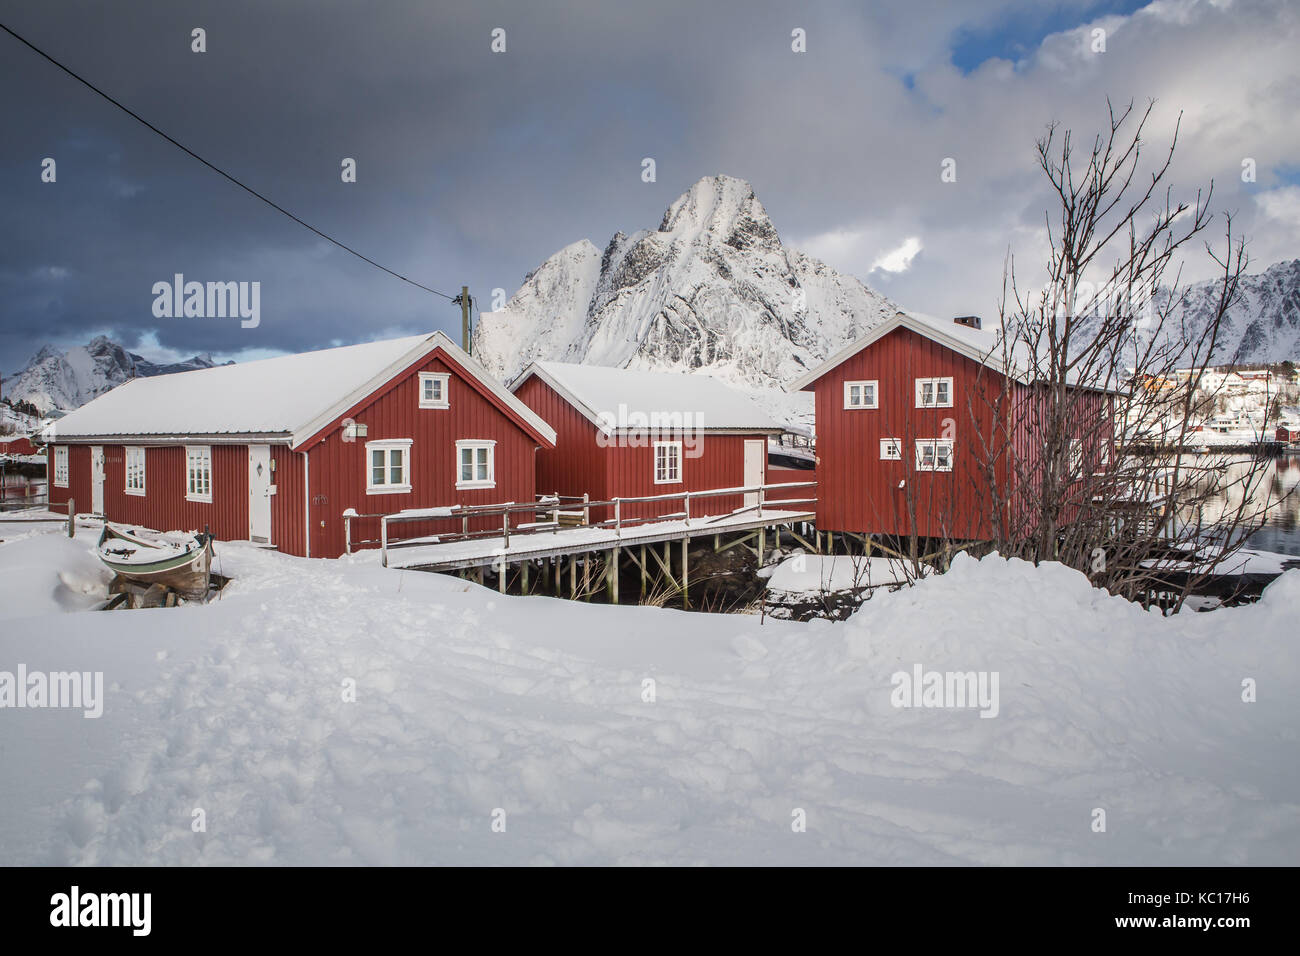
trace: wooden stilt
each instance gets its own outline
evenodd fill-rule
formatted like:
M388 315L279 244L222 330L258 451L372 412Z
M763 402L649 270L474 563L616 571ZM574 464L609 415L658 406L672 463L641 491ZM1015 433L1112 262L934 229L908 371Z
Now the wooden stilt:
M766 528L761 526L758 530L758 563L761 568L763 566L766 558L766 550L765 546L766 538Z
M498 589L500 594L505 594L507 588L508 566L503 556L498 567Z
M647 590L648 578L647 558L645 545L640 545L641 596L644 596Z
M530 561L524 561L521 565L521 594L527 595L529 591L529 581Z
M684 608L689 608L688 577L688 560L689 538L682 538L682 555L681 588Z
M614 604L619 604L619 570L620 548L616 546L609 551L609 563L607 574L611 599Z
M570 569L570 600L575 599L577 592L577 555L570 555L569 571Z

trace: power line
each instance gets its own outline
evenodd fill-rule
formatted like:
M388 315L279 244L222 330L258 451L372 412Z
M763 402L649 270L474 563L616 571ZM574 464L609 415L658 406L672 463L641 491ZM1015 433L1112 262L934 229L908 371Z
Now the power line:
M190 156L253 196L322 238L371 265L403 281L427 292L452 301L453 296L428 287L386 267L311 225L193 151L41 49L36 46L1 22L0 28L52 64Z

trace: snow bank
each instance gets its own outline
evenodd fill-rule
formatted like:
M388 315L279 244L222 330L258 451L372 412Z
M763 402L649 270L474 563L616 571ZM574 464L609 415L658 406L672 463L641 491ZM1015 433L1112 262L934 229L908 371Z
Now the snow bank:
M39 524L26 526L0 520L0 616L0 620L34 617L52 613L86 610L103 604L107 597L107 586L112 577L93 552L94 539L87 534L77 539L69 539L61 532L62 525Z
M771 572L768 582L769 590L786 594L806 594L850 590L858 588L904 583L908 580L908 569L899 561L887 557L836 556L805 554L797 554L787 558Z
M1073 571L959 557L950 573L897 592L880 593L846 624L807 624L501 596L453 577L381 569L373 552L337 561L311 561L227 543L218 549L219 570L236 579L211 605L103 614L50 613L48 603L0 627L0 668L103 670L106 696L102 719L64 711L0 710L0 747L6 755L0 857L11 863L318 864L861 863L1293 863L1300 848L1300 679L1292 618L1300 596L1300 572L1283 575L1256 606L1165 619L1093 590ZM891 678L915 667L999 672L1000 713L986 720L973 709L895 708ZM52 534L0 545L6 569L49 564L55 549L72 559L75 544ZM0 606L14 608L34 585L0 573ZM1244 678L1258 680L1258 703L1241 702ZM1107 810L1107 833L1091 832L1094 807ZM206 811L207 832L190 830L195 807ZM807 813L807 833L791 832L796 808ZM496 809L506 811L506 833L492 832Z

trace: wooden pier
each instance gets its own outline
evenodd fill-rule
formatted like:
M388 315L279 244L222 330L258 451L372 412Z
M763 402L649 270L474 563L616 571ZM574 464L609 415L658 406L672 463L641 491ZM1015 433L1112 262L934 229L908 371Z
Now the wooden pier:
M772 492L814 487L816 482L798 482L596 501L549 496L527 505L511 503L475 508L418 509L380 516L380 540L355 542L380 545L383 565L397 569L466 574L483 583L485 571L495 573L498 590L506 592L512 582L522 594L539 590L576 599L604 590L612 602L619 602L621 571L630 570L639 576L642 597L653 579L666 585L689 607L691 579L690 543L704 538L716 554L738 547L752 552L761 565L770 545L778 549L784 539L814 551L818 536L812 531L815 498L766 500ZM623 518L625 505L681 501L682 510L654 517ZM459 524L460 531L399 539L394 532L401 524ZM710 499L747 495L755 504L719 514L708 513ZM471 531L470 525L500 519L498 531ZM351 521L367 516L344 514L349 552L353 547ZM613 519L591 522L590 514L613 510ZM520 516L543 519L518 523Z

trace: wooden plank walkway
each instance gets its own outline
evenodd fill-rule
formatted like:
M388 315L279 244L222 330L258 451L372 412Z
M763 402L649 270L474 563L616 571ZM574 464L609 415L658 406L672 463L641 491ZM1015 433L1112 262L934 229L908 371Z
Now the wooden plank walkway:
M501 536L427 544L387 550L387 566L391 568L427 571L452 571L605 550L754 530L814 521L815 513L801 510L787 511L764 506L760 515L751 508L732 514L693 517L689 520L648 521L623 527L575 526L526 534L512 534L508 540Z

